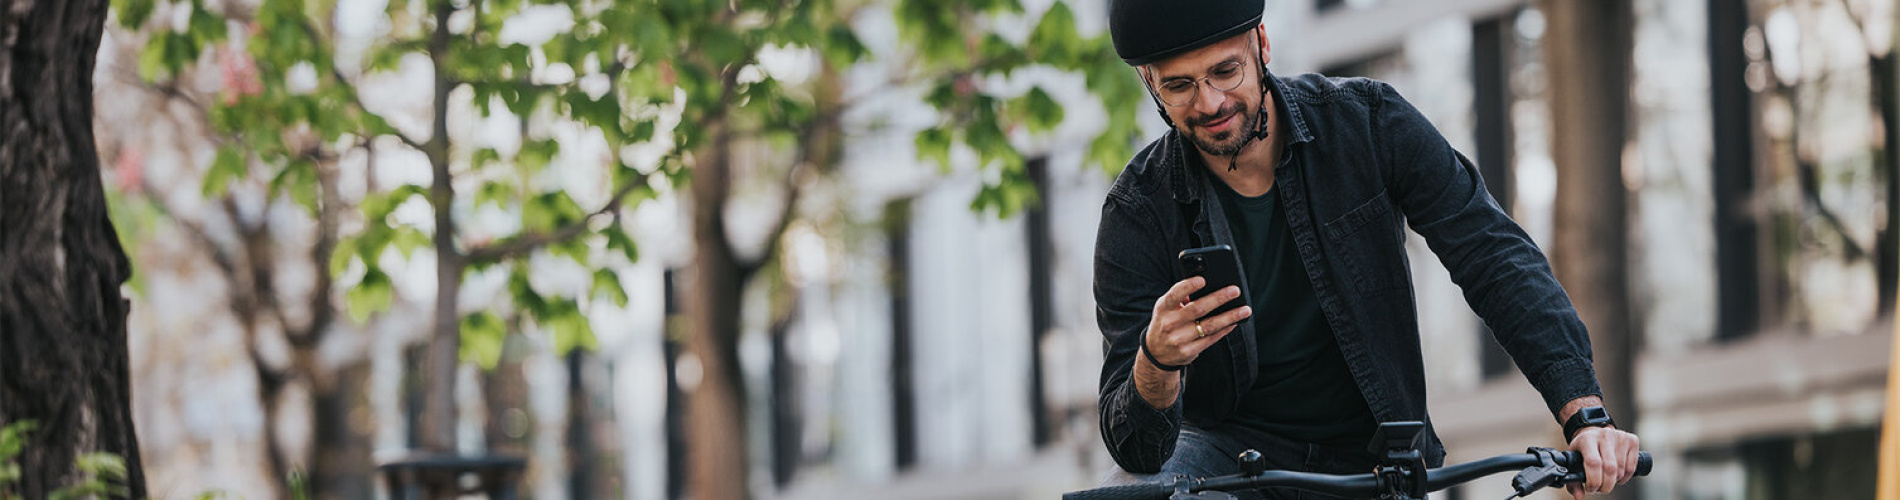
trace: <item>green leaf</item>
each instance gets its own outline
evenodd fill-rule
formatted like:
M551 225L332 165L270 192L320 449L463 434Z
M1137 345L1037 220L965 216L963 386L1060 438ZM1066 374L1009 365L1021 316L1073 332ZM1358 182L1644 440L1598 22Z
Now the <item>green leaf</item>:
M24 448L27 435L37 429L37 423L32 420L19 420L0 428L0 463L6 463L19 456Z
M500 161L500 154L496 149L484 147L476 150L471 157L470 163L472 169L480 169L489 164Z
M460 350L460 358L466 361L474 361L485 369L492 369L497 366L503 353L507 335L507 327L500 317L490 311L482 311L463 316L459 322Z
M511 270L508 288L512 302L519 308L528 312L530 316L537 317L547 314L548 302L537 292L533 290L524 265L516 264Z
M336 246L333 250L329 263L329 271L332 276L341 275L347 271L350 263L359 253L356 248L357 237L344 237L338 239Z
M525 173L537 173L546 167L559 152L560 148L558 142L551 140L539 140L525 142L515 156L515 164Z
M112 6L122 27L135 30L141 27L152 14L156 4L156 0L113 0Z
M643 143L652 140L656 130L656 121L652 119L644 119L635 122L629 133L627 140L634 143Z
M372 265L356 286L350 288L346 293L346 303L349 317L360 325L373 315L387 310L392 304L394 297L393 284L388 276Z
M226 39L228 29L225 20L211 13L203 8L202 4L195 4L188 17L187 28L192 39L201 46L211 44Z
M547 314L537 317L537 322L549 330L552 335L553 351L558 355L563 355L575 349L583 349L592 350L597 348L596 339L590 324L585 316L580 313L577 303L570 299L560 299L549 304Z
M427 196L427 187L415 184L404 184L392 190L384 193L374 193L366 196L359 206L366 221L378 225L387 224L387 219L391 213L414 196Z
M575 237L560 241L551 242L548 248L551 254L566 257L581 265L588 265L591 255L591 248L586 238Z
M390 243L396 247L405 259L412 257L415 250L428 247L433 243L428 235L416 229L404 226L404 227L391 227L393 234Z
M238 150L232 147L225 147L219 149L203 180L203 193L206 198L221 198L225 193L230 182L234 179L240 179L246 176L247 172L245 157Z
M532 197L523 204L522 219L524 231L550 231L580 221L587 214L565 192L555 191Z
M318 216L318 191L316 165L305 157L290 162L271 180L269 188L273 196L287 196L306 211L313 218Z
M709 61L716 65L723 65L735 63L742 61L746 58L750 50L743 39L736 33L729 28L721 27L715 27L702 33L699 42L701 51Z
M1061 105L1054 100L1052 96L1043 90L1039 85L1031 89L1026 95L1018 99L1015 105L1021 107L1025 112L1027 122L1031 131L1038 132L1048 132L1061 124L1064 115L1064 111Z
M596 299L604 296L612 299L614 304L619 307L626 307L629 302L629 298L616 273L609 269L599 269L594 274L591 293Z
M606 245L609 250L617 250L625 257L629 263L638 262L639 252L636 244L620 227L611 227L603 231L608 239Z
M1023 49L1003 38L998 34L992 33L987 35L979 42L977 51L987 72L1001 72L1005 74L1018 67L1028 64L1029 60Z
M848 67L864 59L870 53L848 25L841 24L832 27L827 33L824 43L820 45L823 55L831 66L841 68Z
M507 208L508 204L514 199L516 186L494 181L483 182L474 195L474 203L477 208L491 203L500 208Z
M107 452L91 452L82 454L75 459L76 468L87 473L96 475L107 481L122 480L127 476L127 469L124 460L118 455Z
M1058 1L1045 11L1028 39L1027 46L1038 53L1038 60L1067 60L1074 57L1077 43L1081 38L1076 28L1076 21L1073 13L1065 2Z
M934 162L941 170L948 170L950 166L950 150L952 142L951 132L943 128L930 128L919 132L915 139L915 145L919 159Z

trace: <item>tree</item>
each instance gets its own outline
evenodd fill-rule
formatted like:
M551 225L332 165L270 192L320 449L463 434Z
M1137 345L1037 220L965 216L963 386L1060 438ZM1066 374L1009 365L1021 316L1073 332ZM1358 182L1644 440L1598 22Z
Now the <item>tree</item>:
M616 222L621 201L652 193L647 174L625 167L600 171L619 182L597 209L584 212L566 192L533 182L559 154L560 143L528 125L537 112L599 121L615 155L629 133L620 126L618 93L591 94L574 80L550 83L531 74L529 46L497 41L499 25L525 7L519 2L390 2L391 33L374 39L364 59L336 61L336 3L286 0L223 4L217 12L201 0L167 5L188 10L184 29L153 21L154 0L122 0L119 20L129 27L150 26L155 32L140 58L144 76L162 85L212 57L236 58L245 72L224 82L217 99L202 103L210 127L223 138L203 180L206 196L219 197L238 184L263 185L275 200L301 205L322 228L312 257L321 261L322 286L310 296L327 307L331 285L346 289L344 310L359 323L388 308L396 287L387 266L405 265L418 249L431 249L438 270L422 440L426 449L454 450L453 372L463 359L494 365L507 331L502 307L517 307L542 328L553 331L558 351L592 345L592 332L580 310L590 294L623 303L628 300L611 271L598 271L579 292L549 293L532 286L524 263L507 266L545 249L591 266L597 242L632 259L635 247ZM385 116L411 111L365 106L366 80L399 68L408 54L426 57L432 82L427 135L396 129ZM433 175L429 184L371 185L354 206L362 218L344 218L352 207L334 187L338 158L362 151L373 170L381 149L421 153ZM507 113L523 121L524 145L507 157L487 144L457 144L448 129L448 114L466 109ZM508 274L510 302L489 310L465 313L458 303L464 275L492 270ZM490 204L520 214L520 231L473 241L457 230L457 220ZM391 214L415 198L432 213L427 224L395 220ZM626 64L611 62L613 53L575 53L613 66L583 76L604 75L611 86ZM315 346L323 328L302 328L289 338L293 346ZM466 29L452 30L451 19L470 21ZM403 259L385 258L385 249L400 249ZM455 193L473 187L473 204ZM474 93L451 102L457 89ZM259 373L267 387L272 374Z
M748 497L743 418L746 408L737 349L744 288L776 257L779 238L796 216L801 192L840 161L845 133L840 119L858 100L844 95L837 74L871 54L859 44L855 22L879 23L863 9L874 4L814 1L756 1L663 4L646 19L657 19L679 40L673 49L686 56L660 64L685 92L682 122L696 125L675 129L679 149L690 151L692 234L695 243L690 293L685 302L690 325L689 346L702 368L702 379L688 401L689 483L694 497L732 499ZM1026 15L1021 5L1009 0L950 2L899 0L889 7L905 47L887 54L902 59L884 87L861 92L923 87L926 101L939 111L939 125L919 132L914 141L920 158L949 168L953 145L967 145L981 168L997 175L977 195L972 208L1009 216L1036 200L1023 155L1010 140L1055 128L1063 119L1062 107L1039 85L1012 96L990 85L1025 67L1040 66L1084 74L1088 90L1102 99L1110 119L1090 147L1089 161L1114 170L1126 162L1136 133L1134 115L1143 92L1102 34L1081 37L1067 4L1057 2L1040 14L1026 39L1012 39L988 28ZM779 216L761 249L749 252L736 247L725 221L737 171L772 171L781 184ZM815 78L795 89L769 75L752 82L746 75L769 47L801 47L822 53ZM731 152L760 142L790 161L764 167L745 164Z
M1614 410L1620 428L1637 429L1638 419L1632 372L1637 335L1629 301L1628 193L1623 180L1622 153L1627 142L1632 35L1632 6L1628 0L1598 2L1575 0L1546 0L1539 5L1550 21L1545 47L1551 85L1552 153L1558 172L1552 255L1554 272L1573 299L1580 317L1589 328L1596 369L1607 407ZM1612 494L1622 498L1635 498L1634 487L1624 484Z
M24 498L42 498L75 479L74 459L85 452L104 451L123 457L128 474L124 496L143 498L146 492L130 405L126 335L128 303L119 290L131 271L109 217L91 128L93 68L107 9L104 0L79 0L59 2L13 2L0 17L0 110L0 240L0 426L31 420L40 430L27 434L15 491Z
M157 34L141 59L154 77L179 74L226 40L256 62L255 86L209 106L214 129L234 137L212 162L205 180L208 191L237 178L268 179L273 190L317 213L320 170L300 146L357 145L419 153L431 171L430 182L379 188L361 200L362 224L346 223L328 267L348 293L346 310L358 317L373 313L392 295L387 248L431 250L437 273L422 442L430 449L453 450L454 369L468 359L492 366L516 313L552 333L558 351L592 345L591 327L582 313L591 300L628 301L609 265L637 259L636 247L617 221L625 208L686 185L694 238L690 345L706 374L691 401L693 492L705 498L743 498L746 483L725 476L744 469L743 404L736 348L743 288L773 262L780 234L796 219L802 192L825 177L841 157L846 133L841 117L864 97L877 92L921 88L941 116L915 139L920 158L947 166L957 145L964 145L991 177L972 206L1007 216L1036 200L1016 143L1053 129L1063 118L1062 106L1041 86L1004 93L1016 69L1041 67L1084 74L1088 90L1101 98L1110 118L1090 147L1089 160L1113 170L1130 157L1143 91L1113 52L1105 33L1082 37L1069 8L1059 1L1041 13L1026 36L1008 37L992 26L1029 20L1014 0L865 2L817 0L710 0L522 2L518 0L391 0L386 10L387 30L370 38L360 60L338 60L335 5L327 0L264 0L254 6L228 2L218 15L192 0L185 30ZM738 248L727 230L725 212L739 184L764 184L779 208L762 249ZM847 89L840 74L874 54L859 40L858 24L882 22L871 15L890 15L906 46L889 52L890 81L873 89ZM429 75L428 106L381 108L365 104L366 80L424 64ZM481 116L513 117L521 122L521 145L497 145L451 134L450 115L473 108ZM592 271L592 281L577 289L547 290L530 277L526 258L536 253L564 257ZM465 277L489 271L506 275L508 300L467 312L458 302ZM543 38L504 38L503 25L530 15L556 17L564 27ZM462 232L470 215L491 206L520 217L518 230ZM549 164L581 169L596 190L587 209L558 182ZM766 69L767 53L810 54L813 78L790 78ZM585 132L565 139L601 143L604 159L575 158L555 128L575 124ZM122 21L139 26L150 19L154 0L122 0ZM391 214L418 197L430 212L426 223L401 222ZM651 145L662 152L644 160L622 156L628 145ZM393 126L408 110L426 118L427 130Z

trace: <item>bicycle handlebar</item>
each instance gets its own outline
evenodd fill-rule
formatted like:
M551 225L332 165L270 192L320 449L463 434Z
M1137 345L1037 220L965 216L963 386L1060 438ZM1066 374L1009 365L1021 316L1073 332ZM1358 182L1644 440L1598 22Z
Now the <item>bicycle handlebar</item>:
M1266 471L1254 476L1234 475L1204 478L1186 477L1173 482L1149 483L1115 486L1071 492L1063 496L1063 500L1165 500L1175 492L1178 481L1185 481L1189 493L1208 491L1236 491L1272 487L1289 487L1325 494L1348 497L1364 497L1380 495L1380 478L1374 473L1342 475L1286 471ZM1543 464L1540 455L1534 447L1532 452L1505 455L1429 470L1425 475L1427 491L1438 491L1495 473L1538 467ZM1579 452L1550 450L1558 465L1570 471L1554 484L1582 482L1585 478L1581 470L1582 458ZM1639 452L1636 476L1647 476L1652 470L1652 458L1648 452Z

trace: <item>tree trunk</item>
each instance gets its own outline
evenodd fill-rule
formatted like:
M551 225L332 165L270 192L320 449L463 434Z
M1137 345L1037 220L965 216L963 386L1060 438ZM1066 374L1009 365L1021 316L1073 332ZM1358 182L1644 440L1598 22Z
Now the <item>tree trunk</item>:
M466 260L455 245L455 229L452 216L454 194L450 165L447 120L448 95L455 85L448 74L449 18L456 8L449 2L436 2L435 9L436 27L430 43L435 79L432 133L425 152L432 166L433 175L429 198L434 214L433 246L437 261L437 291L426 363L427 377L421 430L423 447L431 451L452 452L456 450L456 417L455 396L456 374L459 363L459 322L458 299Z
M73 459L81 453L97 451L115 453L125 459L127 492L135 499L147 496L130 403L126 325L129 304L119 289L132 271L109 218L92 128L92 79L108 3L104 0L10 1L0 8L0 208L0 317L0 426L32 419L39 429L30 434L18 463L22 476L12 490L25 498L40 498L79 479Z
M601 457L595 445L594 425L586 374L589 354L584 350L576 348L569 351L564 358L568 374L566 416L566 456L568 467L568 498L598 498L595 473Z
M1595 364L1607 406L1625 429L1635 429L1637 414L1630 373L1635 339L1628 289L1627 189L1623 181L1622 159L1627 133L1633 17L1630 0L1547 0L1540 3L1550 24L1544 45L1549 66L1551 89L1553 155L1558 173L1552 256L1556 275L1568 291L1591 334ZM1613 493L1619 498L1636 498L1635 488L1625 484Z
M533 389L528 384L522 361L524 343L519 332L519 322L515 321L504 339L500 360L494 369L482 371L483 399L488 413L484 429L484 440L490 453L520 456L528 456L532 451L532 434L534 416L530 411L529 393Z
M374 444L370 433L373 422L368 404L370 395L368 388L371 371L368 361L359 361L336 370L328 384L317 383L312 390L312 433L305 465L306 489L312 498L319 500L339 500L372 498L375 493L373 452Z
M739 335L744 278L741 264L728 241L723 214L731 183L731 174L726 153L731 143L729 132L720 124L709 124L714 139L694 167L691 186L694 243L692 271L694 278L686 306L691 324L689 346L701 368L701 379L689 397L690 477L689 495L703 500L740 500L748 497L744 386L736 346Z
M1878 308L1883 315L1893 314L1895 305L1896 283L1900 283L1900 83L1893 53L1889 52L1881 57L1869 57L1869 68L1882 125L1882 150L1876 171L1883 184L1885 221L1877 233L1874 246L1877 272Z

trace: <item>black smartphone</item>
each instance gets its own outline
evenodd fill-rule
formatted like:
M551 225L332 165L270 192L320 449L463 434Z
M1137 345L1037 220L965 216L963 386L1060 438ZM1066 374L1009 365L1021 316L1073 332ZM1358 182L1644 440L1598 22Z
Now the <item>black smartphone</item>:
M1241 291L1240 296L1217 307L1202 318L1214 316L1246 304L1250 304L1249 291L1243 280L1242 266L1236 253L1230 245L1221 244L1212 246L1183 250L1178 257L1181 274L1180 279L1185 279L1192 276L1203 276L1207 284L1190 295L1194 300L1229 286L1236 286Z

